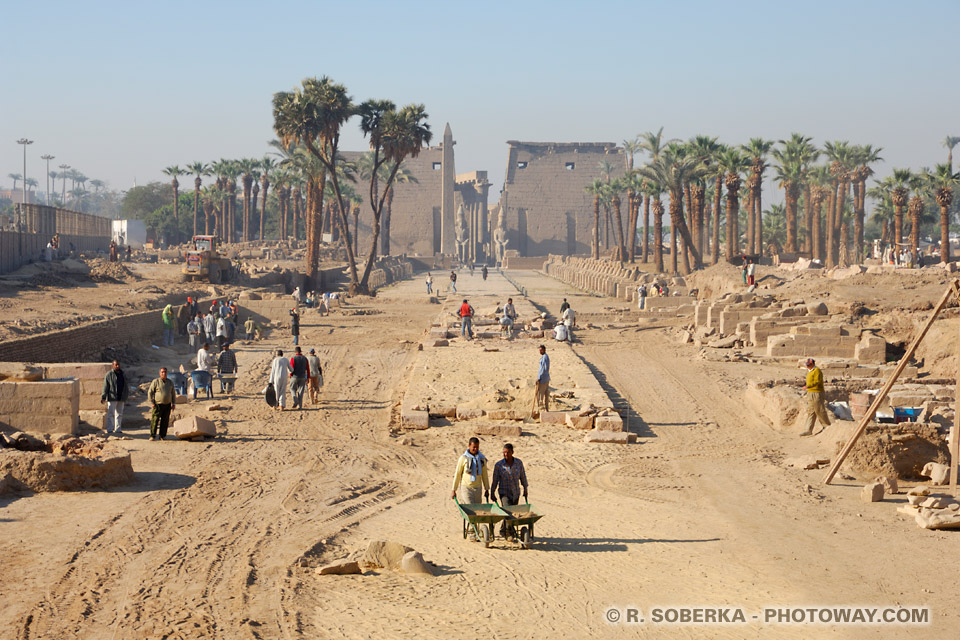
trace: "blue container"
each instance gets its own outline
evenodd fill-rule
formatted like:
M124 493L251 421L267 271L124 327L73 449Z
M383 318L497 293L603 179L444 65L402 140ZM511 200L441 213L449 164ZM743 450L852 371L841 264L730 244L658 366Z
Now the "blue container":
M915 422L922 412L922 408L898 407L894 407L894 418L897 423L906 421Z

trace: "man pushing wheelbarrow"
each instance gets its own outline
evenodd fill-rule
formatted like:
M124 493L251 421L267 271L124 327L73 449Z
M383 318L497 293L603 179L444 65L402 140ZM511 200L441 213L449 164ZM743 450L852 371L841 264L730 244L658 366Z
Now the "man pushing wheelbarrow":
M459 457L456 470L451 499L456 499L458 488L461 493L461 502L468 504L479 504L489 499L489 484L487 458L480 452L480 440L473 436L469 441L467 450ZM471 541L476 541L476 533L471 529L468 536Z

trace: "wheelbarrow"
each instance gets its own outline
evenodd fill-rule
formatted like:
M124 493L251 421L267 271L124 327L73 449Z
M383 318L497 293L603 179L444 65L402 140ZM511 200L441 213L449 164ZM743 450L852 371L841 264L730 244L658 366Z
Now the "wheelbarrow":
M523 505L500 505L501 509L508 513L508 524L515 529L519 535L519 540L520 544L523 549L529 549L534 537L534 523L543 517L534 506L527 502Z
M454 498L463 521L463 538L466 539L471 527L478 539L483 541L485 547L489 547L494 537L494 525L508 517L508 513L501 509L496 503L482 504L462 504Z

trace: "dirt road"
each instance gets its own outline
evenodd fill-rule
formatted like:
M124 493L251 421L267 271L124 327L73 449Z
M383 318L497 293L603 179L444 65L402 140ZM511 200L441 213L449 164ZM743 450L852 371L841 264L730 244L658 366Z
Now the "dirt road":
M960 628L942 561L960 551L958 536L921 531L886 505L858 503L859 486L820 487L811 474L779 467L790 438L766 429L743 414L740 397L754 365L712 363L694 359L692 348L673 345L656 326L581 331L577 352L594 368L641 438L636 446L586 445L579 432L530 424L514 443L531 479L530 501L545 513L532 551L521 551L499 540L491 549L461 539L459 518L449 498L452 471L469 432L457 425L410 433L411 446L389 433L410 365L437 306L425 304L420 279L390 287L364 306L380 314L303 318L301 345L318 347L326 380L320 407L274 415L258 397L273 348L290 348L283 340L238 349L242 379L226 413L225 436L213 443L147 442L143 429L121 444L131 449L138 482L124 489L97 493L39 495L0 502L0 528L8 550L0 583L0 637L34 638L559 637L613 636L742 637L949 637ZM929 605L933 624L925 628L732 625L662 627L610 625L604 620L609 607L696 606L743 607L749 617L772 605ZM358 553L376 538L411 545L440 568L435 579L384 572L359 576L316 576L311 567ZM584 296L538 274L516 274L534 301L554 310L565 295L579 311L600 310L608 301ZM457 287L472 296L516 294L512 286L494 273L486 283L463 273ZM499 458L499 440L487 439L483 449L492 460Z

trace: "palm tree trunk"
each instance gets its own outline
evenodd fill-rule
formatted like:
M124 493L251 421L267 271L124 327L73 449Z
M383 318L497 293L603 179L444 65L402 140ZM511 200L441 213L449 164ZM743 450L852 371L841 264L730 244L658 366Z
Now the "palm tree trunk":
M853 259L856 264L863 263L863 247L864 231L865 209L865 182L857 180L854 184L856 208L855 206L854 229L854 242Z
M815 205L811 202L812 213L810 243L811 251L811 259L818 259L823 263L822 244L821 215L821 202L819 201Z
M625 260L626 255L621 212L621 199L615 195L612 202L615 214L616 233L618 246L618 259L622 264Z
M261 208L259 222L259 231L258 240L262 242L264 239L265 221L267 212L268 194L270 183L265 174L261 182L261 190L263 194L263 198Z
M811 199L811 185L808 183L804 185L804 193L805 227L806 236L804 244L804 251L812 260L814 253L814 248L815 236L813 230L813 209Z
M891 242L894 246L902 242L903 232L904 207L902 203L894 206L894 219L893 238Z
M712 260L713 264L718 264L720 255L720 219L722 191L722 174L718 174L715 185L714 202L714 207L713 243L713 249Z
M385 256L389 256L391 252L391 241L390 236L391 230L392 208L392 204L394 197L394 190L392 184L387 192L386 205L383 216L381 248L381 254Z
M194 212L193 210L193 234L194 236L198 235L198 218L200 207L200 190L202 182L199 176L195 178Z
M726 213L727 217L727 256L728 262L733 263L734 257L738 252L738 232L739 200L736 190L732 191L728 188Z
M358 204L354 204L352 214L353 212L354 226L354 235L353 239L354 243L354 254L359 256L359 243L358 232L359 218L360 208Z
M945 264L950 262L949 222L949 203L944 204L940 204L940 216L941 238L941 263Z
M629 234L628 247L628 257L631 264L635 262L636 244L636 230L640 204L643 198L642 194L635 194L631 192L628 201L629 205L628 226L627 230Z
M843 267L849 266L849 224L842 224L840 231L840 240L838 256L838 266Z
M644 205L644 233L642 243L642 261L647 264L649 255L650 219L650 196L649 194L645 196Z
M172 244L179 244L180 240L179 221L179 183L175 176L172 181L174 200L174 236L172 239Z
M298 236L298 221L301 217L302 197L301 189L299 187L295 187L292 192L293 204L292 229L292 235L294 240L297 240Z
M682 201L683 195L681 191L676 192L676 208L674 208L674 197L671 193L671 234L673 238L682 237L686 245L684 255L684 266L686 273L690 273L691 269L688 253L694 256L694 266L699 267L700 261L689 230L683 218L682 211ZM676 258L674 258L671 263L676 274ZM674 245L676 248L676 241Z
M594 197L594 216L593 239L593 259L599 259L599 224L600 218L599 214L600 202L600 196L598 192Z
M608 252L610 245L611 210L608 203L604 202L605 215L604 224L604 250Z
M694 242L697 242L697 229L695 220L694 205L692 195L691 184L688 182L684 184L684 189L686 212L686 219L688 222ZM683 211L681 211L681 215L683 215Z
M653 205L654 225L654 232L653 241L655 242L654 251L656 269L658 273L664 272L663 247L663 226L662 222L663 214L663 208L662 201L658 196Z

